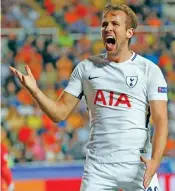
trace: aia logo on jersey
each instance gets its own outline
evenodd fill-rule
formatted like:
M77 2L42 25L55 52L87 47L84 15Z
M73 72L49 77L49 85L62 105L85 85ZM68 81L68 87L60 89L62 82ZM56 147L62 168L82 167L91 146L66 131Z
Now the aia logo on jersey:
M127 76L126 78L126 82L129 87L132 88L137 84L138 78L137 76Z
M115 106L119 106L121 104L127 106L129 109L131 106L131 104L127 95L123 93L121 94L116 98L116 96L114 92L113 91L107 92L101 90L97 90L94 101L95 106L97 103L101 103L102 105ZM110 94L107 96L105 96L105 94ZM109 100L108 98L109 96Z

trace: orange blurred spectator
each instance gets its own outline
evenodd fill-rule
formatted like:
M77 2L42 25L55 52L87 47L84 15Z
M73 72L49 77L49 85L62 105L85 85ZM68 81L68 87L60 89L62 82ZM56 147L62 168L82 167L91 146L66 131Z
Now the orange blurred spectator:
M173 139L168 139L166 148L165 153L165 155L171 156L175 156L175 140Z
M74 9L70 9L69 7L69 11L64 14L64 18L65 22L69 25L74 23L78 21L79 19L76 14L76 11Z
M42 63L43 59L42 61L42 57L39 53L33 52L31 54L31 59L29 63L28 64L29 68L30 67L32 73L36 80L39 80L40 78L41 73L43 68Z
M72 72L73 66L73 62L65 55L63 55L57 62L56 64L58 75L61 75L63 74L64 75L63 72L64 74L64 70L65 72L65 77L68 73L70 77L70 73ZM59 73L62 73L62 74L61 74Z
M39 53L35 52L33 48L29 45L27 45L23 47L16 56L15 59L17 66L17 67L20 71L24 71L24 66L22 65L26 64L25 65L27 64L30 68L36 80L39 80L41 72L43 67L42 66L42 61L43 61L42 57Z
M166 71L168 71L172 69L172 59L168 51L166 50L164 50L162 54L159 58L159 65L161 68L165 68Z
M99 17L100 16L98 16L94 14L91 19L91 22L89 23L91 27L99 27L101 23L101 21Z
M31 46L30 45L26 45L24 46L20 49L19 49L18 53L15 58L16 64L22 64L20 63L25 64L29 64L29 63L31 60L31 54L33 51Z
M167 80L169 84L175 84L175 73L172 69L172 71L168 71L167 74Z
M68 7L68 11L64 14L64 19L67 24L72 24L83 18L85 18L88 14L88 7L86 5L74 3L73 5Z
M83 120L82 116L78 113L75 113L75 112L71 114L67 119L67 123L73 128L78 129L76 128L81 128L83 125Z
M147 24L153 27L159 27L163 24L162 23L161 19L158 18L156 12L151 12L148 16L147 20L146 21Z
M45 114L43 114L42 117L41 117L44 128L48 130L49 131L54 128L55 128L55 123Z
M54 145L57 141L55 133L52 132L52 131L48 131L46 132L42 135L43 143L48 146Z
M17 97L18 99L22 104L31 105L35 102L34 101L30 94L27 92L28 91L23 88L18 92Z

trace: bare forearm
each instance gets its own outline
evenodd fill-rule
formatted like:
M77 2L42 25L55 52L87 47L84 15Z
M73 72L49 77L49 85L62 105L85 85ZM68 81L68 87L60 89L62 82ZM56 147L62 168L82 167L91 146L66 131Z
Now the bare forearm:
M27 89L29 93L30 93L41 109L52 121L57 122L58 122L65 119L70 113L77 104L78 104L79 100L79 99L71 94L67 93L63 93L60 97L60 99L56 100L57 101L52 100L45 95L44 94L38 87L35 79L29 67L26 64L25 68L27 75L22 74L21 72L12 67L10 67L10 69L13 73L19 80L23 87Z
M40 108L51 120L55 122L60 122L58 121L64 120L64 115L63 111L64 112L62 108L60 107L62 106L57 104L59 103L49 98L39 89L36 89L38 90L34 93L31 93L32 96L37 103Z
M152 159L156 160L159 165L163 156L167 141L168 133L168 131L167 124L157 124L159 125L163 125L161 126L157 126L153 137L153 144Z

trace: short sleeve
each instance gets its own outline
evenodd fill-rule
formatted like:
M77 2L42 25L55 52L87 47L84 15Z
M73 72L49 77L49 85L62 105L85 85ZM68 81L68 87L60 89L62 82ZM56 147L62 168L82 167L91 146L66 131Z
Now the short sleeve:
M149 70L148 72L147 87L148 98L149 102L151 100L168 100L167 95L167 84L163 75L160 69L157 65L152 65Z
M80 62L75 68L72 73L67 86L64 91L65 91L71 94L80 99L82 98L83 94L83 87L82 83L83 75L83 62Z

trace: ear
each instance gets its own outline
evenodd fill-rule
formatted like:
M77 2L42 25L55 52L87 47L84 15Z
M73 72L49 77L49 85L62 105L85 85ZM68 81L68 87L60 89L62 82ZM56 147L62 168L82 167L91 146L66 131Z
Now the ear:
M133 28L129 28L128 30L127 28L126 36L127 38L131 38L132 37L134 33L134 29Z

